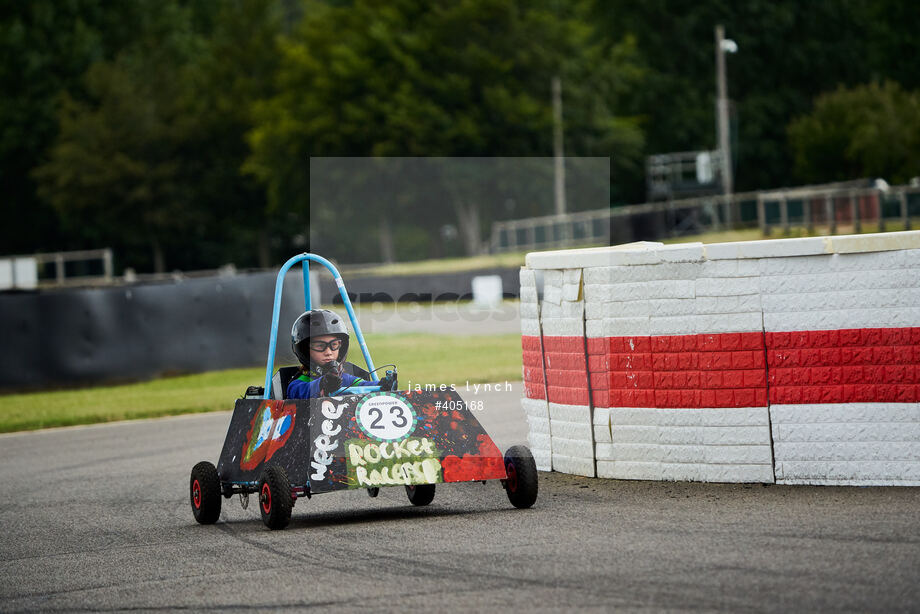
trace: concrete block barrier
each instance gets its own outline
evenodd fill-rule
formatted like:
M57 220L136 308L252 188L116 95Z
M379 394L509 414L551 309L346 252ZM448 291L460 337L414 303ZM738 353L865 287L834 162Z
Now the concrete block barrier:
M547 401L542 398L525 398L520 399L528 424L528 442L535 459L538 471L552 471L552 442L549 409ZM525 384L525 393L527 388Z
M556 471L623 479L688 480L801 484L920 484L920 231L879 234L714 244L664 245L646 242L622 246L528 254L521 278L525 402L542 403L539 416L527 409L533 442ZM543 300L538 301L535 286L538 270L543 278Z

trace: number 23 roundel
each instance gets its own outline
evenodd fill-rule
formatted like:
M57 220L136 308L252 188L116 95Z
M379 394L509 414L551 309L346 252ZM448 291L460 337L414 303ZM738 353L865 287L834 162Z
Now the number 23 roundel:
M309 466L309 485L312 493L353 488L425 484L481 480L506 477L502 455L470 411L442 409L448 404L463 406L463 400L453 391L391 391L333 398L310 399L310 441L309 456L300 456Z
M405 439L415 430L417 418L411 406L398 396L385 393L375 393L363 398L354 411L359 428L369 437L381 441L399 441Z

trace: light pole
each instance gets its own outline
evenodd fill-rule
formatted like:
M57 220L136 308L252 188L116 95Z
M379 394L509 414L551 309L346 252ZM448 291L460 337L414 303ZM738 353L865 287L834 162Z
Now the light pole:
M553 114L554 170L554 190L555 212L558 216L566 213L565 183L565 167L563 142L562 107L562 87L561 80L558 76L554 76L551 82Z
M730 200L733 190L733 175L732 171L729 118L725 62L725 53L737 53L738 47L734 40L724 38L724 27L720 24L715 27L715 44L717 79L717 127L720 155L722 162L722 174L723 192L726 198L726 222L730 227L732 214Z

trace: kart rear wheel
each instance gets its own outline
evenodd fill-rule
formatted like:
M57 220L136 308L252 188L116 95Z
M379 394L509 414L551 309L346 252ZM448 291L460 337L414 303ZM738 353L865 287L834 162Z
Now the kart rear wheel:
M531 507L536 502L538 491L537 471L532 452L525 446L513 446L506 451L504 458L507 477L505 481L505 489L510 502L516 507L523 509Z
M261 517L266 527L273 530L285 528L289 523L293 505L293 500L291 492L291 486L287 475L283 468L273 465L263 471L259 484L259 500Z
M221 487L219 477L215 466L207 461L201 461L192 468L190 479L190 500L194 517L199 524L213 524L219 519L221 508Z
M435 494L435 484L424 484L422 485L407 485L405 488L410 502L416 506L424 506L431 503Z

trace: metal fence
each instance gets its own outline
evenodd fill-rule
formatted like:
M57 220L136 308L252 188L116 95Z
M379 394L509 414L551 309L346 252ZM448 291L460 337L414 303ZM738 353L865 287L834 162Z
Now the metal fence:
M912 224L911 218L920 214L920 186L873 186L854 189L814 189L806 188L765 193L761 194L757 204L758 224L765 235L770 235L773 229L777 228L784 234L789 235L793 227L803 228L810 234L820 228L831 234L842 232L859 233L870 229L882 232L895 228L909 230Z
M493 223L489 248L493 253L594 245L605 245L692 235L725 230L759 227L766 237L776 228L788 235L794 226L812 234L819 229L830 234L841 232L860 232L872 225L881 230L899 228L910 229L912 217L920 216L920 186L877 186L867 179L797 188L709 196L515 220Z
M111 248L102 249L45 253L0 258L0 290L11 289L34 289L38 287L83 285L89 284L102 285L113 282L113 257Z

